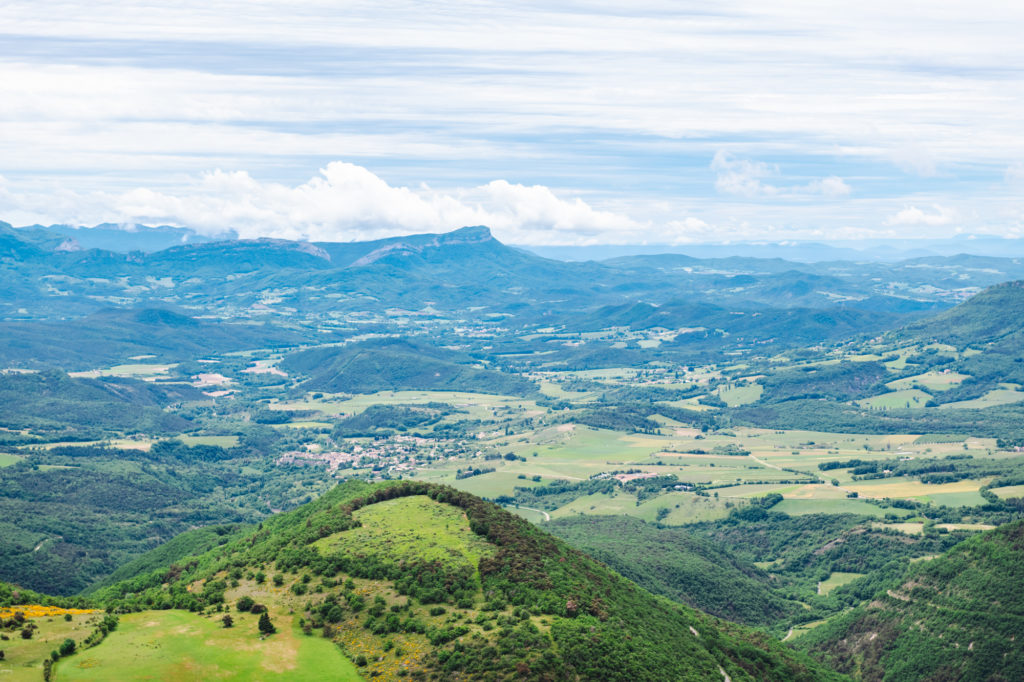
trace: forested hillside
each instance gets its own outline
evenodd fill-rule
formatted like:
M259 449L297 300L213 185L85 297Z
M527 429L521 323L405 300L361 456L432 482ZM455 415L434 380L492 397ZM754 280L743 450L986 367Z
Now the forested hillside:
M1019 640L1024 629L1024 522L1016 522L967 540L942 556L914 564L903 576L887 585L868 603L801 638L799 645L835 667L865 680L1015 680L1024 678L1024 651Z

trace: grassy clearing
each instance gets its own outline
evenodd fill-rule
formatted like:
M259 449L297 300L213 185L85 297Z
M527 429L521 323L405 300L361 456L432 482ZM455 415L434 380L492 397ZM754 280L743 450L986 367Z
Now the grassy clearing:
M0 649L5 650L5 659L0 662L0 680L19 682L23 680L37 682L42 678L42 663L68 637L80 643L93 631L102 614L80 614L72 615L72 621L65 621L63 616L54 614L30 619L38 626L32 639L25 640L19 637L17 629L6 634L11 638L0 643ZM24 613L27 607L19 607Z
M880 523L873 523L871 527L882 529L896 530L907 535L922 535L925 523L917 522L891 523Z
M238 443L238 437L234 435L191 436L183 435L178 437L179 440L189 446L203 445L216 446L227 448L235 447Z
M882 517L886 511L872 504L854 499L840 498L838 499L786 499L772 507L772 511L777 511L793 516L822 513L831 514L842 514L846 513L877 517Z
M647 500L638 505L636 495L618 492L612 495L598 494L583 496L550 513L553 518L580 515L629 515L648 521L656 521L661 508L668 509L668 515L662 517L661 522L670 525L681 525L695 522L712 520L727 517L730 506L738 506L739 502L710 497L699 496L691 493L670 493Z
M10 466L20 461L25 458L23 456L7 453L0 453L0 468Z
M322 552L337 551L371 556L383 555L392 560L410 559L477 566L481 557L493 553L492 546L471 531L464 512L457 508L437 502L426 496L412 496L381 502L358 510L354 515L363 525L322 539L313 544Z
M800 624L793 627L783 640L784 641L797 637L810 631L828 622L829 618Z
M716 489L714 492L718 493L720 497L733 497L744 498L759 497L771 492L776 492L784 495L796 491L800 486L788 484L741 484L739 485Z
M594 399L594 394L590 392L585 392L567 391L559 383L544 379L539 382L541 393L554 398L573 401L588 401Z
M988 524L978 523L946 523L944 524L936 524L937 527L946 529L951 531L958 530L981 531L993 530L996 526Z
M1018 485L1014 486L1008 486L997 488L992 488L991 491L999 497L1003 499L1022 497L1024 497L1024 485Z
M843 572L835 572L830 575L828 579L818 583L818 595L827 595L836 588L849 583L865 575L861 573Z
M726 402L729 407L735 407L748 404L753 403L760 399L763 392L763 386L757 383L744 386L731 385L727 388L720 388L717 393L721 399Z
M58 680L162 680L171 682L216 679L239 680L291 680L311 682L324 679L361 680L356 667L344 657L336 646L324 639L302 636L285 616L277 617L278 633L262 640L256 626L257 617L250 614L233 614L236 626L224 629L217 615L205 617L183 611L150 611L122 616L119 627L101 645L60 661L56 667Z
M947 390L952 387L961 383L969 377L969 375L952 372L945 373L937 371L931 371L926 373L910 377L906 377L885 384L895 390L899 390L910 389L916 384L922 385L932 390Z
M943 404L939 408L946 409L980 409L1000 405L1010 404L1024 401L1024 392L1005 388L995 389L976 399Z
M536 487L544 483L535 481L528 477L524 479L519 478L519 474L512 471L500 470L492 473L456 480L453 475L449 484L459 489L481 497L492 498L502 495L510 495L515 487Z
M857 401L860 406L875 409L891 409L924 407L932 397L920 389L904 389Z
M121 377L134 378L164 375L177 364L161 364L135 363L133 364L123 364L103 369L99 369L77 372L70 372L68 376L85 378L110 377Z

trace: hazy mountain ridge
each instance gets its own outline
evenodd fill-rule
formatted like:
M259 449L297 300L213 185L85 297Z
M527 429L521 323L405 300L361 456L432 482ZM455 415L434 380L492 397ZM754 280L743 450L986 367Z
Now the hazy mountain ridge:
M442 234L416 235L359 243L311 243L269 239L214 241L174 246L151 252L116 253L99 249L61 250L55 240L41 246L30 239L33 233L7 227L3 232L6 267L52 278L64 301L56 301L44 286L36 291L48 302L64 307L105 296L133 297L137 303L158 298L209 305L220 298L239 299L240 306L252 305L252 292L269 289L284 290L284 300L308 311L323 310L327 302L353 309L362 297L414 309L433 302L451 310L480 305L498 309L514 300L539 305L552 301L567 301L587 307L631 299L661 303L681 295L724 304L769 305L779 307L856 307L864 300L869 310L908 313L907 301L922 309L944 305L962 295L964 286L986 286L1017 272L1024 278L1024 266L1010 258L886 265L875 263L801 263L755 258L697 259L679 256L645 256L575 263L550 260L496 241L486 227L477 226ZM899 290L873 281L881 272L888 281L907 279ZM345 292L341 299L323 299L331 292Z

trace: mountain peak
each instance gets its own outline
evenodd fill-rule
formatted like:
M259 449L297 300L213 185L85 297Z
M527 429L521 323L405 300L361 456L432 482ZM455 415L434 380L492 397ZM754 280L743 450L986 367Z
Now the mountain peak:
M478 243L488 241L494 239L490 229L486 226L480 225L478 226L467 226L439 235L437 242L440 244L465 243Z
M351 267L359 267L369 265L390 256L408 256L421 254L430 249L448 246L483 244L496 241L487 226L468 226L446 233L434 235L414 235L389 241L379 248L374 250L351 263Z

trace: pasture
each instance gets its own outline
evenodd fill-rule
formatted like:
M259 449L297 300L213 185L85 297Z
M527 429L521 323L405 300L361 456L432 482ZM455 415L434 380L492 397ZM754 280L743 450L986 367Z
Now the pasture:
M861 573L843 572L833 572L827 579L818 583L818 595L827 595L836 588L849 583L865 575Z
M348 681L361 680L356 667L327 639L303 636L286 615L275 616L278 633L262 638L256 628L257 615L234 613L235 625L224 629L219 614L203 616L183 611L150 611L121 616L120 626L100 645L59 661L55 667L58 680L164 680L169 682L217 679L240 680L289 680L313 682L327 678Z
M36 682L42 678L42 663L50 656L50 652L58 648L63 641L69 638L79 642L85 639L94 629L102 614L90 613L73 613L71 621L65 621L63 617L64 610L56 609L48 615L34 615L45 613L37 608L23 607L4 610L0 617L9 618L17 610L24 612L38 628L31 639L23 639L17 635L17 630L9 632L9 640L0 642L0 649L5 650L5 659L0 662L0 680L8 680L12 682L29 681Z

